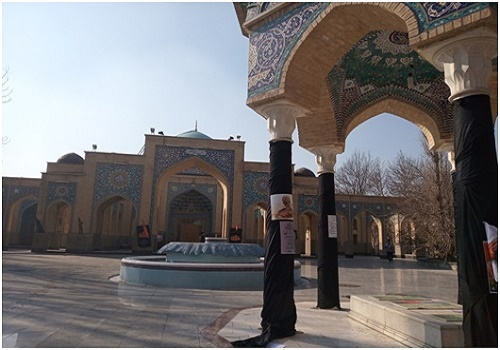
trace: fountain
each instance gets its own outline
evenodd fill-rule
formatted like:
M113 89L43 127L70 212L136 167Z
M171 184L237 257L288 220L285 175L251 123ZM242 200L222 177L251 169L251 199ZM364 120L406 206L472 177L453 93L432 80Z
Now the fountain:
M239 243L230 243L225 239L208 237L204 243L194 242L171 242L161 248L157 253L166 255L166 257L157 255L149 256L126 257L121 260L120 277L121 281L130 284L177 288L221 290L263 290L263 282L264 262L263 264L264 249L257 244ZM300 263L295 260L294 271L294 282L299 283L301 278Z

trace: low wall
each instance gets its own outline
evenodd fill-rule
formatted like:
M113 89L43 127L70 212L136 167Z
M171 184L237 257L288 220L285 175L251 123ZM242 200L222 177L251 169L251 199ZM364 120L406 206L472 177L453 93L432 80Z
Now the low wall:
M121 281L132 284L141 285L149 285L162 287L219 290L263 290L263 279L264 267L263 262L257 263L234 263L230 264L222 263L190 263L166 262L164 256L143 256L141 257L131 257L123 258L121 262L120 275ZM301 276L300 270L301 266L299 262L295 260L294 269L294 279L295 283L300 282Z

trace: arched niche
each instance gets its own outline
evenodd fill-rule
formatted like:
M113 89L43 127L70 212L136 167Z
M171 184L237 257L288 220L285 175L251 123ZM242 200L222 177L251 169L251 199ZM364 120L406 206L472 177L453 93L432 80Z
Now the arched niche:
M114 247L118 246L125 247L132 247L132 240L135 235L137 225L142 224L138 222L137 211L131 200L125 198L121 196L113 196L104 200L97 206L96 215L95 232L100 235L101 247Z
M214 230L213 221L213 203L203 194L193 189L179 194L173 198L169 205L167 223L168 223L166 241L168 242L172 241L195 242L200 241L202 236L211 236Z
M17 244L25 246L31 246L33 239L33 235L36 230L36 215L38 204L35 198L31 194L30 196L24 197L17 200L11 205L8 215L8 224L5 230L7 231L2 234L10 236L9 243L12 244Z
M229 217L230 185L228 180L219 169L207 162L197 157L191 157L176 164L164 171L158 178L154 196L153 226L157 231L165 230L168 226L167 220L168 214L169 193L168 188L170 182L176 179L180 181L184 181L188 179L194 183L198 183L197 179L186 175L181 175L184 171L194 168L198 169L209 178L217 185L217 194L219 194L215 208L214 221L214 232L225 237L229 229Z
M52 203L47 207L44 224L44 228L46 232L60 234L65 234L69 233L71 229L72 209L70 204L63 200L59 200Z
M300 214L299 219L298 229L297 236L296 252L308 256L317 254L318 224L318 217L317 213L311 211L307 211Z
M254 204L248 207L245 211L243 217L243 224L242 229L243 233L243 241L247 243L254 243L259 245L264 246L265 235L266 231L266 225L267 203L262 201Z

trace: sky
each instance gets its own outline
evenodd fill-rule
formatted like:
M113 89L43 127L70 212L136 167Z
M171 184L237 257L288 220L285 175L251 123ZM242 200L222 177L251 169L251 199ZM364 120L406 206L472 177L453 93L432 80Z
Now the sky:
M39 178L49 162L55 162L63 155L73 152L83 157L96 144L97 151L130 154L138 154L151 127L171 137L194 129L196 122L199 131L215 139L225 139L239 135L245 143L245 161L269 161L269 136L265 119L246 106L248 62L248 39L241 32L233 4L228 2L172 3L114 3L84 2L78 3L2 2L2 69L9 69L10 102L2 104L2 136L7 139L2 148L2 176ZM356 128L347 138L345 152L337 156L336 170L357 150L390 162L400 150L415 157L421 153L420 129L401 118L385 114L371 119ZM293 136L292 161L297 169L303 166L317 173L314 155L300 147L296 130Z

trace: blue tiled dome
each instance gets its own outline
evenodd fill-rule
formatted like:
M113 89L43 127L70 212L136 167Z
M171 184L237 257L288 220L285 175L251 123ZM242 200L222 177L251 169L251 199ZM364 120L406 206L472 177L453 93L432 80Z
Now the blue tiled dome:
M176 136L179 137L190 138L199 139L212 139L212 138L200 132L199 132L195 129L196 130L187 131Z

